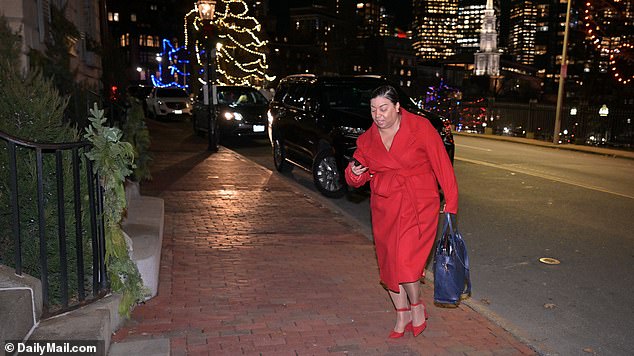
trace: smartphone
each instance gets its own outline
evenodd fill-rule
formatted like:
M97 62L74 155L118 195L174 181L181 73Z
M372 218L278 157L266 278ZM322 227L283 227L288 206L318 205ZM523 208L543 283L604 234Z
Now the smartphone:
M354 166L361 166L361 164L358 160L353 157L351 160L353 162Z

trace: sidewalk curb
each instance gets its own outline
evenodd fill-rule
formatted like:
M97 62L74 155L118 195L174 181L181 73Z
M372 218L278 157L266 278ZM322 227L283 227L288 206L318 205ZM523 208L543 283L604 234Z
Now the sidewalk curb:
M513 137L494 135L477 134L457 132L453 131L453 135L458 136L463 136L491 140L503 141L548 148L565 150L591 154L600 155L608 157L634 160L634 151L629 151L605 148L572 144L565 144L557 145L549 142L536 140L537 139L529 139L518 137Z

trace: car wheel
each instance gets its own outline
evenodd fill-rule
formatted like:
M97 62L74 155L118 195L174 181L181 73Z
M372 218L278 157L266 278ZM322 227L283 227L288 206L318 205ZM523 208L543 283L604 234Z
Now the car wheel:
M285 148L283 142L278 138L273 139L273 153L274 165L277 171L281 172L285 172L290 171L292 167L286 160L286 153Z
M325 196L332 198L338 198L343 196L346 192L346 186L343 173L339 169L335 158L329 150L319 152L314 161L312 170L313 174L314 183L317 189Z

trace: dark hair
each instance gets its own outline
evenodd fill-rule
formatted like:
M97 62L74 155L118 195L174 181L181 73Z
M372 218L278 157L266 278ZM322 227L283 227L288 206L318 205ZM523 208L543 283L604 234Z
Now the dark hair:
M399 96L397 91L393 86L389 85L383 85L373 90L371 94L371 99L373 99L379 97L383 97L387 99L394 104L396 104L400 102L399 100Z

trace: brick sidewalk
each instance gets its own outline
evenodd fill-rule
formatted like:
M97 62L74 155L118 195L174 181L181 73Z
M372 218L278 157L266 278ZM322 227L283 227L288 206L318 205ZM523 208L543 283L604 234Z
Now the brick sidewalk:
M377 267L372 243L338 215L293 186L286 179L224 148L214 155L206 154L203 140L189 137L180 141L169 131L162 138L153 131L154 151L153 181L143 184L143 194L161 196L165 201L165 229L158 296L135 309L130 320L113 337L113 341L153 338L170 338L172 355L345 355L527 355L535 353L508 333L465 305L457 309L443 309L432 306L433 285L423 286L423 296L430 314L427 331L415 339L410 333L398 340L389 340L387 336L395 321L394 310L387 294L379 284Z

